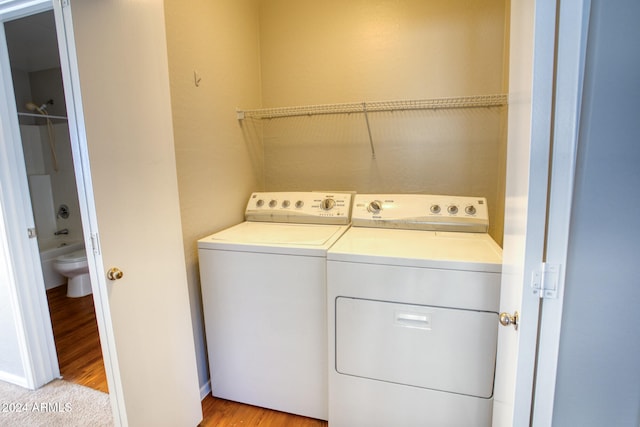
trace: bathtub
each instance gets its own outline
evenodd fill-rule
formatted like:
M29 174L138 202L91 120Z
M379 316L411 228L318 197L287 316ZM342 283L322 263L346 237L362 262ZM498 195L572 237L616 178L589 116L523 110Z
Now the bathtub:
M53 267L53 263L56 257L81 249L84 249L84 243L81 241L67 241L57 239L46 242L43 242L39 245L41 262L45 286L46 290L66 284L66 278L55 271Z

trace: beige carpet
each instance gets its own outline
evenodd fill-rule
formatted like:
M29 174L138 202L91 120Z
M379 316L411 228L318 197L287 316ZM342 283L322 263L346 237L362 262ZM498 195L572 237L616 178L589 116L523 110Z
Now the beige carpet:
M0 381L0 426L23 427L102 427L113 426L113 422L108 394L62 380L56 380L34 391Z

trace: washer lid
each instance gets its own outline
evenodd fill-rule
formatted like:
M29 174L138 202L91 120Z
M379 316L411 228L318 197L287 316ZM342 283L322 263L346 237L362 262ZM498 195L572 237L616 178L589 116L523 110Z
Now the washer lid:
M327 252L327 259L340 261L434 268L494 272L501 272L502 250L488 234L477 233L445 232L353 227Z
M258 252L285 253L294 253L304 255L314 255L318 253L325 254L327 249L350 227L343 225L326 225L258 222L247 221L199 240L198 244L199 248Z
M56 258L57 261L62 262L66 262L70 263L73 262L86 261L86 253L84 249L80 249L70 253L62 255Z

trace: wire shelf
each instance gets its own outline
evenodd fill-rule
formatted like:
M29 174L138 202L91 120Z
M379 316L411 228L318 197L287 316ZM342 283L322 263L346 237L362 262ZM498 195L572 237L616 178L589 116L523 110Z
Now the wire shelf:
M353 103L331 104L271 108L248 110L237 110L237 115L239 120L250 118L257 119L268 119L288 117L334 114L343 114L398 111L471 108L494 107L507 105L509 97L505 94L486 95L440 98L413 100L379 101Z

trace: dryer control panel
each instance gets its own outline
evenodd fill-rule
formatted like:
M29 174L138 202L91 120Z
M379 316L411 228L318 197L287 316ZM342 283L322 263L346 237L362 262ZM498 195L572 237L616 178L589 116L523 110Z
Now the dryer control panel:
M438 195L408 194L357 194L355 197L352 218L352 225L363 227L447 231L480 232L485 234L488 230L489 222L486 198L480 197L469 197Z
M316 224L334 224L345 225L350 223L353 193L336 193L313 191L315 192L256 192L250 196L245 213L245 220L250 221L278 222L289 223Z

